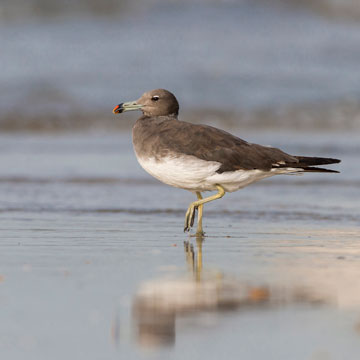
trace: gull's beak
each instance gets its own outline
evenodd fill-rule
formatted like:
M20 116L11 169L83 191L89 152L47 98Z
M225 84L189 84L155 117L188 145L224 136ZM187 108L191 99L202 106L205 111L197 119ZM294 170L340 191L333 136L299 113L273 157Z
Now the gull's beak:
M128 102L122 103L118 105L113 109L113 114L120 113L127 111L139 110L140 109L144 106L140 104L139 103L138 105L136 101L130 101L132 102Z

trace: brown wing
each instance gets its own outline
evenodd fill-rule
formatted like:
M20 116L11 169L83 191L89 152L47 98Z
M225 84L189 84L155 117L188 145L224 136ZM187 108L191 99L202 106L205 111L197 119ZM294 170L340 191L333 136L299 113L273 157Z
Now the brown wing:
M219 162L221 165L217 171L219 173L230 171L259 169L260 170L269 171L273 168L283 168L287 167L296 168L301 168L307 171L317 171L334 172L336 171L311 167L314 165L321 165L341 162L337 159L313 157L295 156L290 155L276 148L263 146L249 143L227 132L210 126L193 124L166 117L150 117L142 116L136 123L133 129L133 141L137 152L157 158L171 153L180 155L182 154L191 155L203 160Z
M222 173L227 171L258 169L268 171L278 164L296 164L300 161L295 157L289 155L278 149L249 143L231 134L219 129L205 125L198 125L176 120L170 120L159 122L158 119L147 118L143 120L141 126L143 130L137 129L143 134L142 139L146 138L143 145L148 147L147 151L158 154L168 152L191 155L203 160L220 162L221 166L217 172ZM156 129L156 132L149 129Z

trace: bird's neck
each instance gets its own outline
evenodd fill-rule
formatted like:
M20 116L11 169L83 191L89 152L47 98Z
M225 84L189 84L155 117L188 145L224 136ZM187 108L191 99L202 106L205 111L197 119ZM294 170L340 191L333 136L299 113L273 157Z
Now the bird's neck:
M178 115L174 113L174 114L163 115L157 116L152 116L145 114L144 114L137 120L140 121L156 121L161 122L169 120L178 120Z

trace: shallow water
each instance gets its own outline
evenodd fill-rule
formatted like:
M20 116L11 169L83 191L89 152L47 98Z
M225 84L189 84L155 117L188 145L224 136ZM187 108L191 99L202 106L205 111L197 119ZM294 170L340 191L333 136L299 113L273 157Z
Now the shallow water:
M237 134L251 141L275 145L296 154L339 157L344 161L337 167L342 174L308 174L304 176L282 176L260 182L206 206L204 223L207 236L202 243L182 232L184 212L194 195L161 184L142 171L133 155L129 133L111 135L97 133L80 135L1 135L0 164L0 304L2 311L0 330L0 349L7 359L77 358L100 359L134 359L152 357L163 359L203 358L216 359L226 354L227 358L312 359L356 359L359 354L360 303L359 270L360 253L359 146L356 136L351 134L293 135L283 133ZM184 241L190 241L191 245L184 250Z

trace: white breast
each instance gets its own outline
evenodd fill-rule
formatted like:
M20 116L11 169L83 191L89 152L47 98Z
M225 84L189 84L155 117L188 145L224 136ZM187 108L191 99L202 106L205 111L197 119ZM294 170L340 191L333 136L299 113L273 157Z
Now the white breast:
M223 186L226 192L232 192L244 187L252 183L271 176L279 174L294 173L303 169L292 169L288 168L274 169L270 171L254 170L241 170L226 172L220 174L216 172L220 167L221 163L214 161L207 161L199 159L193 156L183 155L184 156L172 157L171 156L158 160L151 158L144 158L137 156L140 165L150 174L162 182L172 186L192 191L207 191L216 190L216 184Z
M217 189L213 185L210 189L206 184L206 179L214 175L221 165L219 162L202 160L193 156L183 155L185 156L173 157L167 157L160 160L157 160L153 158L143 158L136 156L141 166L150 174L159 180L169 185L180 188L193 191L201 191Z

